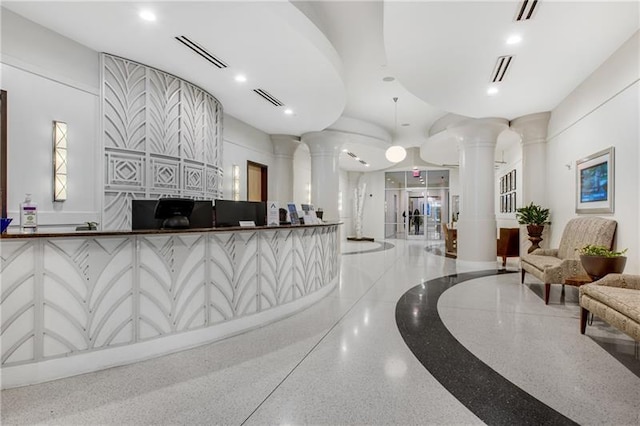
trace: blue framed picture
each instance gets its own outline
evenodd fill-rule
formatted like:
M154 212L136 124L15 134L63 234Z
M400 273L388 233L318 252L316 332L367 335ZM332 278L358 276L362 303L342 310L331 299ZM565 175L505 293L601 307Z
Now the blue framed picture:
M580 160L576 161L576 213L614 213L614 148L610 147Z

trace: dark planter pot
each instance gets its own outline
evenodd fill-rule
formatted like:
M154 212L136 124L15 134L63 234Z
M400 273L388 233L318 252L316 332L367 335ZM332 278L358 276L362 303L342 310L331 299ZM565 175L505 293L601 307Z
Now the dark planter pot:
M528 250L528 254L539 248L539 244L542 240L541 236L544 229L544 225L527 225L527 230L529 237L528 239L531 241L532 245Z
M580 255L581 262L583 267L589 276L595 281L605 276L610 273L622 273L624 270L627 258L623 256L613 257Z

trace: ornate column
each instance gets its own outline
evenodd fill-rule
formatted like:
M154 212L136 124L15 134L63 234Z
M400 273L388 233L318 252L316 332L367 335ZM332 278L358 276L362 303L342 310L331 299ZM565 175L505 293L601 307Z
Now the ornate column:
M288 135L272 135L271 138L274 148L274 165L271 177L273 181L272 189L274 190L270 200L280 202L281 206L285 208L287 202L293 201L293 161L294 153L301 143L299 137Z
M522 178L523 186L521 198L522 206L527 205L531 202L544 206L546 202L546 141L550 112L543 112L528 115L517 118L511 121L511 128L515 131L520 134L522 147Z
M497 225L495 217L494 170L495 146L500 133L509 127L507 120L495 118L465 120L447 129L452 134L460 141L460 177L461 197L460 214L458 222L458 232L457 247L458 259L466 261L483 262L496 262L497 253L496 248Z
M316 209L321 207L325 213L323 219L328 220L339 220L338 200L339 192L339 165L338 161L341 148L347 140L348 136L341 132L325 130L320 132L312 132L302 135L301 141L309 146L311 159L311 199Z

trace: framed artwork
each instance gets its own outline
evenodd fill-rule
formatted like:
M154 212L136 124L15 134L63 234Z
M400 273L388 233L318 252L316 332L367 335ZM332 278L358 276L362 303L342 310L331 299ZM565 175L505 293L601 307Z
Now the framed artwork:
M500 212L503 213L504 213L505 197L503 194L500 198Z
M512 175L513 185L513 190L516 190L516 171L515 169L511 171Z
M516 192L513 192L512 195L512 212L515 212L516 210Z
M611 147L576 161L576 213L614 213L614 180L615 176L614 161L614 147Z

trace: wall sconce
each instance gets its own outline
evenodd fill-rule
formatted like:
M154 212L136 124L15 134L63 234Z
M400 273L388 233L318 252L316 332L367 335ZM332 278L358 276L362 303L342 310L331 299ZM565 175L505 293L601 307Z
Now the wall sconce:
M53 154L54 162L53 166L54 174L54 201L65 201L67 198L67 123L63 122L55 121L53 123L54 128L53 143Z
M237 165L232 165L232 197L234 201L239 201L240 199L240 167Z

